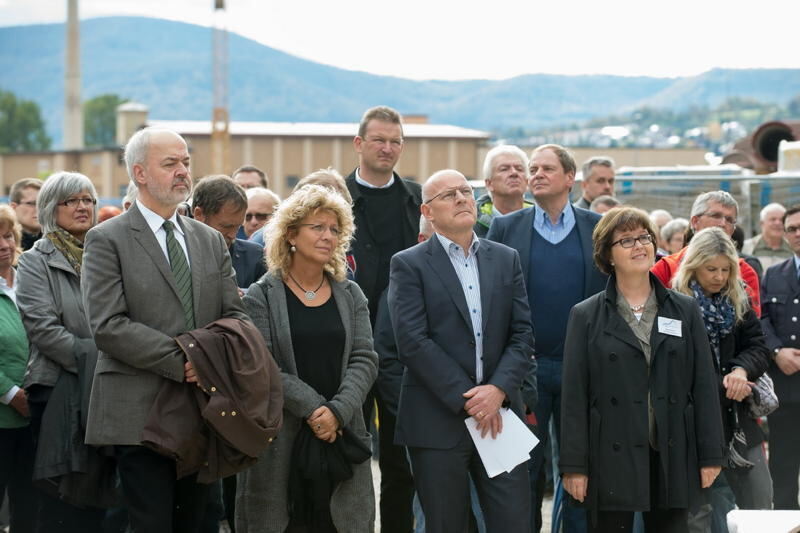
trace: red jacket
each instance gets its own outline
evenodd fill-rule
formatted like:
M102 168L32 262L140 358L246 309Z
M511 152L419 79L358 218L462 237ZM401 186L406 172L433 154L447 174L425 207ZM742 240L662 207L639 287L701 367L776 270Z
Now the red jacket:
M671 288L671 284L674 277L686 252L687 246L677 253L662 258L651 268L651 272L660 280L665 287ZM750 299L751 306L757 316L761 317L760 294L760 288L758 276L752 267L745 262L742 258L739 258L739 263L740 275L746 286L746 291Z

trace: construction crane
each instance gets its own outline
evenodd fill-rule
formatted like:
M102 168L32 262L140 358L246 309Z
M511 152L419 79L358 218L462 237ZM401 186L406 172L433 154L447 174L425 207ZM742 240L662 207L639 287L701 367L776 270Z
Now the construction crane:
M214 0L214 26L212 32L213 62L213 100L211 146L211 169L214 174L228 174L232 171L230 163L230 140L228 102L228 35L225 8L225 0Z

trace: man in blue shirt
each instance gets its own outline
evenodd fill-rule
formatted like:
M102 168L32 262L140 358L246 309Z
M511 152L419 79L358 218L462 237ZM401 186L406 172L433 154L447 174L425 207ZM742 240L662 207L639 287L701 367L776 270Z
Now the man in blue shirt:
M544 443L548 437L548 424L553 416L557 440L560 436L561 373L565 332L570 310L574 305L605 288L606 277L597 270L592 259L592 232L600 216L569 204L569 193L575 181L576 165L573 156L562 146L548 144L537 148L531 153L529 186L537 205L493 220L487 238L515 248L519 253L525 278L536 344L538 403L534 410L538 428L537 435L543 442L533 450L530 470L532 487L535 494L532 519L534 532L540 531L542 491L535 491L535 484L542 470ZM585 511L569 507L564 512L565 533L584 533L586 529ZM556 451L558 443L554 442L552 448Z

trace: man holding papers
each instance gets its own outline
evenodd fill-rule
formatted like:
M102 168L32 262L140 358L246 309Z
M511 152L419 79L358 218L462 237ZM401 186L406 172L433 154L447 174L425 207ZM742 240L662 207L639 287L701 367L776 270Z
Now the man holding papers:
M489 478L464 420L471 417L482 439L494 439L504 430L501 407L509 407L519 415L521 410L520 386L532 360L533 342L529 309L518 252L500 244L477 238L472 230L476 219L475 199L465 176L454 170L442 170L432 175L422 187L422 213L432 224L436 234L427 241L392 257L388 301L400 359L405 364L396 429L396 444L408 446L415 483L426 518L427 533L467 531L469 504L469 474L475 481L488 532L529 532L530 492L525 463Z

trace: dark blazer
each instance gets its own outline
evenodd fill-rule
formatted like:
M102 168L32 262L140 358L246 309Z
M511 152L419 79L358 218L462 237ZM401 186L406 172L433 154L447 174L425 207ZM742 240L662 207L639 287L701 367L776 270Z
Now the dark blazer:
M236 238L229 249L231 257L232 265L236 274L237 286L241 288L249 288L251 284L255 282L263 276L266 272L264 256L264 248L257 243Z
M723 414L723 425L725 433L725 441L729 442L732 436L731 418L733 409L738 409L739 424L745 433L748 447L753 447L764 441L764 435L756 421L748 416L746 407L740 402L736 402L727 398L722 383L722 377L730 373L733 368L740 367L746 371L749 381L754 382L768 369L770 360L769 351L766 346L765 337L758 318L751 308L745 314L741 322L737 324L731 333L720 339L720 369L719 384L720 398Z
M486 238L506 245L517 250L519 254L524 278L527 282L529 278L531 243L536 205L510 214L494 218ZM574 211L577 229L583 252L585 266L584 273L584 299L604 290L608 278L597 269L593 260L593 250L592 233L601 216L597 214L583 209L570 206Z
M671 508L687 508L700 502L700 467L723 464L724 446L717 383L710 347L698 306L692 297L667 290L651 273L651 283L657 294L658 316L681 320L681 337L659 333L657 318L650 337L652 360L649 370L637 338L617 310L617 293L615 277L610 278L606 290L576 305L570 315L564 355L563 380L562 413L562 434L560 468L562 472L588 474L588 507L602 511L644 511L650 509L648 395L652 401L657 430L657 445L666 483L657 499Z
M762 313L761 324L766 337L766 343L773 356L777 349L785 347L800 349L800 286L793 257L768 268L762 280ZM785 375L772 360L768 373L773 380L776 393L782 405L800 403L800 373Z
M395 442L401 445L439 449L451 449L463 437L465 413L463 393L476 385L475 349L474 334L461 284L447 254L435 235L425 242L398 253L392 258L388 301L400 360L406 367L401 388ZM502 389L518 414L521 409L520 386L529 367L533 351L533 341L528 303L518 253L506 246L481 239L477 259L481 292L484 384L492 384Z
M364 198L355 179L355 169L346 179L346 184L353 201L354 222L357 229L352 244L350 253L354 257L356 266L354 277L359 286L370 301L379 299L380 295L375 293L378 276L380 257L377 241L371 231ZM419 231L419 223L421 199L421 186L415 182L402 178L394 172L394 179L399 180L402 191L405 215L398 223L402 227L403 235L403 247L407 248L416 244ZM376 308L371 304L370 309Z

